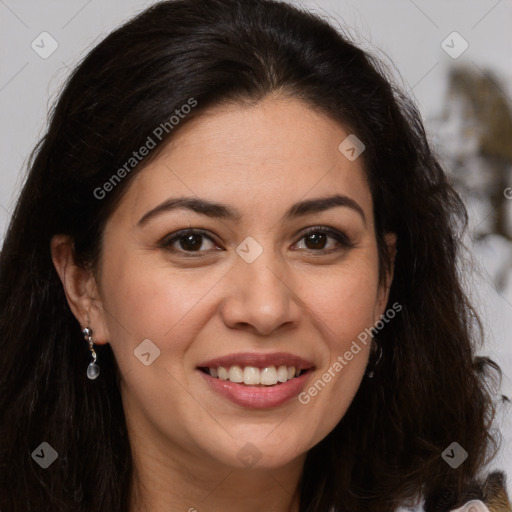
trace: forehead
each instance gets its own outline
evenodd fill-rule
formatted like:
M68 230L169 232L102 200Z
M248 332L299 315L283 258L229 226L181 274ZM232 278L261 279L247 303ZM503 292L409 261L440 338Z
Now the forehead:
M349 160L338 148L351 133L340 124L296 99L268 98L254 105L229 104L212 108L184 125L155 159L135 177L123 201L132 204L130 210L138 213L171 196L192 195L237 206L247 214L272 215L276 204L284 207L303 199L338 193L350 196L362 206L368 218L372 217L371 196L366 180L362 159Z

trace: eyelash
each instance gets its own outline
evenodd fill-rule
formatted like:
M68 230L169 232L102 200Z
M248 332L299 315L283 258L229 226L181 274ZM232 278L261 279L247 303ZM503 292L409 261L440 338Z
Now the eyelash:
M187 251L182 249L173 248L173 244L189 235L199 235L208 239L215 244L213 239L206 231L199 229L189 228L177 232L164 238L160 244L161 248L173 253L179 253L186 257L194 258L201 257L203 253L210 251ZM330 249L322 249L318 250L310 249L309 251L318 255L325 255L346 249L353 248L355 244L343 233L324 226L317 226L304 231L299 240L299 242L309 235L315 233L319 233L324 234L336 240L341 247Z

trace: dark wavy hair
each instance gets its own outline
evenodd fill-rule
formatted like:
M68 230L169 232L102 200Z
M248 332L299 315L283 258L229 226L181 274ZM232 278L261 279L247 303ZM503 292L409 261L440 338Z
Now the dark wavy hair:
M389 511L417 496L442 496L444 488L451 488L450 503L427 505L445 511L457 504L462 491L495 453L497 443L492 427L494 408L490 385L500 369L491 361L474 356L482 335L480 323L462 287L459 263L460 237L467 220L466 210L429 145L417 108L394 84L383 64L351 42L350 37L317 16L282 2L267 0L180 0L158 2L110 34L84 58L69 78L51 114L48 130L30 156L29 172L7 232L0 258L0 503L1 512L90 511L127 512L133 465L119 387L119 371L109 344L97 347L103 374L94 382L85 377L90 355L78 323L68 307L63 288L52 262L49 243L53 235L63 233L73 237L76 261L94 269L102 249L102 229L135 175L148 164L176 131L210 107L225 102L244 104L256 103L272 93L298 99L349 128L367 147L362 157L373 199L381 275L390 267L384 233L397 233L397 253L389 303L399 303L404 309L375 338L384 352L373 379L364 379L348 411L332 432L308 452L300 485L300 512ZM161 124L194 97L198 106L102 200L93 192L104 185ZM45 440L60 454L55 463L45 471L32 461L31 453ZM455 440L470 454L465 463L453 470L440 455Z

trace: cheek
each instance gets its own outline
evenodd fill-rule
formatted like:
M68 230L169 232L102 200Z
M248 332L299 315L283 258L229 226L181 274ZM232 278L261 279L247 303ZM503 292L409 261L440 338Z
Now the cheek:
M200 278L195 278L195 273L182 269L172 268L159 258L135 252L120 254L112 251L108 261L104 262L102 284L105 315L111 344L121 369L130 370L134 363L134 351L144 340L149 339L162 352L176 356L171 359L180 362L189 345L208 319L208 303L205 296L222 277L222 273L216 270L209 273L202 273Z
M322 359L324 363L298 400L306 409L310 418L323 418L317 425L314 440L322 439L340 420L345 414L358 390L366 368L371 344L369 329L374 325L376 318L378 276L374 265L353 266L333 272L328 278L321 279L318 275L315 280L309 277L303 281L308 290L306 307L311 311L310 317L316 324L316 330L322 332L325 343L325 355ZM317 287L311 287L315 282Z
M305 304L312 313L311 317L317 324L317 328L322 330L325 334L326 339L330 340L333 348L343 349L346 342L356 338L364 329L373 325L376 320L378 301L378 276L374 265L366 264L361 264L333 269L328 273L313 275L303 275L300 294L304 299Z
M161 260L135 251L115 255L113 250L109 261L104 264L103 280L105 315L110 337L109 341L122 377L124 407L140 423L141 417L137 411L142 410L144 418L150 418L165 432L185 432L185 426L173 416L168 414L169 410L190 410L190 374L187 370L188 355L193 343L211 315L211 306L205 296L222 277L223 272L202 273L200 278L196 278L194 273L181 269L172 269Z

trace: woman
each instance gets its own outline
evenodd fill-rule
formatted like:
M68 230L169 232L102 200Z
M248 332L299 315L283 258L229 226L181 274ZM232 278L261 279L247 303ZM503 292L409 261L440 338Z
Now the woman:
M121 511L389 511L408 506L426 510L509 510L502 474L492 474L483 485L483 470L495 447L491 426L494 408L487 379L499 370L490 360L474 358L478 321L460 285L457 269L459 230L465 220L465 209L428 146L418 112L391 83L382 66L322 20L284 3L265 0L180 0L158 3L117 30L92 50L71 76L51 116L48 132L39 144L4 243L0 265L1 409L1 511Z

